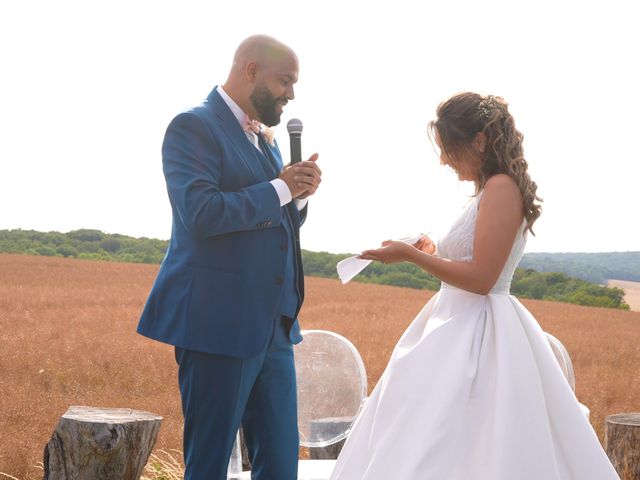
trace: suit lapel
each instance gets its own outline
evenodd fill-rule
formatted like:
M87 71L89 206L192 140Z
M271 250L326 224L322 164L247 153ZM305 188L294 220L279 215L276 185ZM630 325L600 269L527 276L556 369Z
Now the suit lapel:
M269 180L277 177L282 169L283 165L277 143L273 148L266 142L262 134L258 135L260 146L263 152L259 152L251 143L235 117L215 88L208 96L208 100L212 107L222 129L227 135L240 153L240 159L251 173L257 182L264 180L265 172Z
M264 176L263 169L256 163L260 154L248 140L245 133L239 124L236 118L233 114L215 88L209 95L208 100L212 106L213 110L222 129L230 139L240 154L238 156L247 168L252 174L256 182L263 180ZM256 161L251 160L256 159Z
M284 166L283 165L277 147L272 147L266 142L262 133L258 135L259 140L259 144L261 148L262 152L264 152L264 156L268 161L273 169L277 177Z

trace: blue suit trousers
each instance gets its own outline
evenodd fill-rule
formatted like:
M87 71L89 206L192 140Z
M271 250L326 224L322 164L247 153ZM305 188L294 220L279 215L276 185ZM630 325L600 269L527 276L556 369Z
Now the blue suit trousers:
M252 465L252 480L297 480L299 438L297 420L296 385L293 346L289 337L292 321L284 316L275 320L272 335L266 351L246 359L199 352L176 347L175 351L184 419L184 440L185 480L226 480L229 460L238 428L242 424Z

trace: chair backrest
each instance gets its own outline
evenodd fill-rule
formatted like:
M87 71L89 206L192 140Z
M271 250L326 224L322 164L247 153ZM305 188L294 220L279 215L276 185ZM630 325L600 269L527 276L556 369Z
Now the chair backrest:
M353 344L344 337L333 332L321 330L307 330L302 332L304 341L294 347L297 379L298 407L298 421L301 445L309 447L324 447L338 442L347 436L354 421L361 409L367 396L367 378L364 363L359 353Z
M549 333L545 332L548 341L559 365L573 391L575 392L575 375L571 359L568 352L562 343L555 337Z

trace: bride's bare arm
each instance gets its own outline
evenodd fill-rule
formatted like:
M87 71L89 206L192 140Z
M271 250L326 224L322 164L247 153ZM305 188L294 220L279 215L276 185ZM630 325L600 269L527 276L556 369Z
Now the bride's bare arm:
M363 252L361 258L376 260L386 263L392 263L400 261L410 261L448 284L479 294L487 294L495 284L507 260L515 238L523 219L522 196L515 182L506 175L500 174L492 177L487 181L479 206L474 238L473 259L467 262L442 259L423 252L413 246L394 241L385 242L383 248Z

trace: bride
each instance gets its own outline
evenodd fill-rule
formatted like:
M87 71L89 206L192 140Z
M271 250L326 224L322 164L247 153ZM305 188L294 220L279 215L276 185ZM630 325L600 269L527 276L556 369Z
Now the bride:
M396 345L389 363L352 430L334 469L331 480L609 480L618 478L553 355L542 330L530 313L509 292L511 278L525 248L526 236L541 213L535 184L528 175L520 134L503 98L462 92L441 104L437 110L437 119L430 124L430 131L441 153L441 162L455 169L460 180L474 181L477 193L465 211L436 246L425 235L414 246L397 241L385 241L382 248L363 252L360 258L390 263L410 261L442 280L441 290L427 303Z

